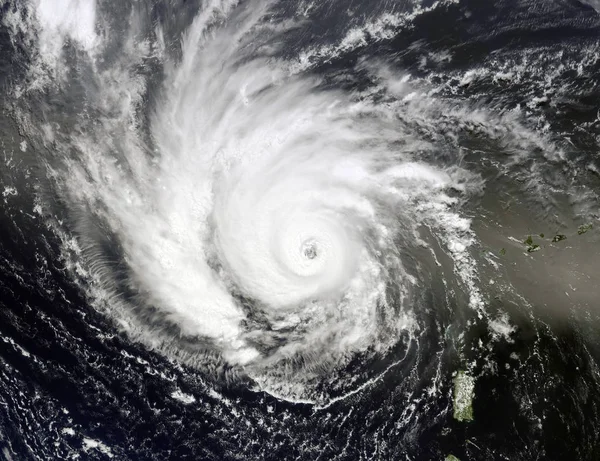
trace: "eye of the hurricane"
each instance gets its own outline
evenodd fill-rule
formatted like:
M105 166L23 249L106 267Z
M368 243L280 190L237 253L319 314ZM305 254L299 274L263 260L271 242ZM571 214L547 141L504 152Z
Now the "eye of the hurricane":
M302 246L302 253L304 257L310 260L311 260L315 259L318 255L318 249L317 242L313 241L314 240L310 240L305 242L304 242Z

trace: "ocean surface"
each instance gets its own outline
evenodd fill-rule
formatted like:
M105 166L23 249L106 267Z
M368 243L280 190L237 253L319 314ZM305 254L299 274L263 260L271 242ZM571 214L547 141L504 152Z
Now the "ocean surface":
M598 460L600 451L600 2L568 0L233 1L229 0L0 0L0 447L0 459L12 460Z

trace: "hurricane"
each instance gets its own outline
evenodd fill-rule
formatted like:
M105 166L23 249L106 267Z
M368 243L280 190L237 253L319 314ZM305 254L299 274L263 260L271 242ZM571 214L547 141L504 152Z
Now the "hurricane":
M119 381L143 363L146 375L176 383L170 399L190 408L204 401L203 416L188 416L207 425L268 426L287 441L295 429L310 435L302 451L254 446L255 429L234 429L243 446L223 448L218 440L170 457L148 447L144 459L236 459L315 459L319 451L334 459L439 459L460 430L441 421L475 425L486 409L508 405L521 415L508 446L486 449L486 429L473 433L451 459L501 459L499 452L514 459L549 459L551 420L572 417L541 405L557 390L534 391L548 372L561 383L562 369L575 363L550 345L562 342L565 321L577 325L572 354L577 357L577 413L597 387L595 321L597 262L587 262L585 254L597 249L598 192L597 119L598 14L591 4L546 1L543 12L524 2L501 2L489 8L467 0L326 3L228 0L127 2L105 0L0 0L3 38L15 64L3 83L6 124L18 135L3 144L6 174L17 186L4 188L4 202L28 195L29 216L40 230L34 259L51 282L52 302L68 305L56 333L85 305L85 330L120 357L111 367L127 367ZM85 459L134 459L114 436L114 444L84 437ZM600 442L591 436L579 445L580 459L591 459ZM599 418L596 410L574 426L587 435ZM96 367L104 353L86 349L84 362ZM565 26L564 42L544 35ZM537 19L519 23L510 8ZM42 307L39 318L61 318ZM56 339L61 347L88 342ZM164 403L155 403L155 415L167 413ZM267 407L245 409L245 399ZM451 27L464 27L461 43ZM510 386L488 384L502 376ZM364 442L357 429L366 420ZM486 22L497 21L487 36ZM334 436L328 424L341 425ZM395 415L387 422L381 410Z
M356 353L381 353L405 334L414 335L419 301L415 290L421 272L418 267L406 268L402 260L429 244L420 241L418 227L431 227L464 272L470 238L469 221L459 214L461 198L477 190L477 176L453 164L437 166L427 159L432 147L399 118L398 111L418 109L399 106L397 94L410 94L401 81L394 81L378 63L372 66L379 89L347 94L312 75L300 75L289 63L273 57L277 46L272 43L283 31L271 31L260 14L270 5L253 5L233 12L232 25L216 25L236 4L212 4L191 23L182 40L180 63L165 62L165 78L150 114L148 133L138 133L140 82L121 61L139 59L137 47L107 70L94 69L103 48L78 25L50 15L40 4L41 26L59 33L66 28L71 37L80 37L98 88L90 91L99 106L101 126L55 142L59 150L80 149L81 158L63 158L50 165L78 232L83 256L90 260L90 273L120 310L110 307L118 318L131 324L142 340L164 342L167 348L180 348L171 334L191 343L181 348L190 361L202 361L202 355L213 355L261 381L280 381L271 385L285 388L339 365ZM107 236L114 240L122 261L118 269L105 251ZM477 304L477 289L472 287L473 304ZM43 136L55 136L51 126Z

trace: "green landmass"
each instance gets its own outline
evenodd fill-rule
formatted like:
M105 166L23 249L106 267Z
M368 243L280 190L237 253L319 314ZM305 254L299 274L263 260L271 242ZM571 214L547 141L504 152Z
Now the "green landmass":
M473 414L472 403L474 392L475 379L467 374L467 372L463 370L459 370L454 380L454 393L453 398L454 418L459 421L473 421Z
M540 249L540 245L539 244L535 244L531 235L530 234L524 242L525 245L527 245L527 252L531 253L539 250ZM539 235L543 237L543 233Z

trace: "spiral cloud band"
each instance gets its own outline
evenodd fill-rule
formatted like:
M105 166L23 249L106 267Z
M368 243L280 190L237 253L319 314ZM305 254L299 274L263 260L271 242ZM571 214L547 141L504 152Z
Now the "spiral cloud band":
M88 257L91 277L98 281L95 295L134 337L197 363L194 353L236 366L272 390L292 396L310 396L303 386L318 374L348 362L355 353L376 353L396 344L403 334L413 335L418 329L419 287L425 280L414 254L428 246L418 229L428 228L453 259L475 306L478 302L474 269L467 254L471 239L469 220L460 216L460 196L477 189L477 177L458 167L431 163L432 145L405 119L440 109L432 102L419 102L404 79L392 77L382 64L374 62L368 68L374 87L361 93L332 89L324 80L301 72L277 55L266 37L278 36L263 19L264 5L245 10L232 4L208 3L189 26L177 57L169 58L163 31L157 27L151 40L137 40L135 26L122 53L105 60L112 43L88 28L96 6L92 1L79 4L86 17L82 31L74 21L53 17L41 6L36 25L42 31L38 59L45 67L55 65L60 56L45 53L44 39L70 41L90 69L93 83L85 86L95 117L76 121L79 127L64 138L53 124L43 127L44 138L66 154L49 167L76 220L82 252ZM160 63L165 75L149 112L145 106L149 82L133 71L149 62ZM150 120L147 134L142 128L145 119ZM75 158L66 153L73 148L79 153ZM109 246L118 258L106 255Z

